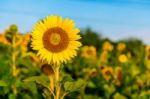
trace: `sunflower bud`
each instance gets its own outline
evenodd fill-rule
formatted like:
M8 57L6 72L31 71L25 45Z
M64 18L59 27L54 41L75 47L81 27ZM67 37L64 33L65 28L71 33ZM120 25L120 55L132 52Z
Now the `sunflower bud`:
M41 71L46 75L51 76L49 75L54 75L54 71L52 67L53 66L51 66L48 64L43 64L41 68Z
M18 31L18 27L14 24L12 24L9 28L9 30L13 33L17 33Z
M8 30L6 30L5 35L6 39L11 43L12 43L13 36L16 36L16 34L18 31L18 30L17 26L13 24L13 25L10 26Z

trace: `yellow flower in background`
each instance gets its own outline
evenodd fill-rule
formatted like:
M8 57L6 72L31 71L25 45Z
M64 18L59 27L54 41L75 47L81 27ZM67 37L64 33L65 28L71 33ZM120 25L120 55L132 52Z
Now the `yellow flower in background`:
M84 75L85 75L89 77L93 77L97 75L97 71L96 68L85 68L83 69Z
M27 51L28 47L27 46L30 41L31 38L29 33L28 33L23 36L23 40L21 44L21 47L23 51Z
M145 52L148 53L150 53L150 45L147 45L145 48Z
M137 79L136 84L137 82L138 87L142 87L144 85L144 81L141 79Z
M132 76L134 77L140 73L140 71L138 67L136 66L131 66L131 70L130 68Z
M30 42L31 38L30 34L28 33L24 35L23 34L23 39L24 41L22 43L23 46L28 46L26 45Z
M97 75L97 71L96 68L84 68L83 71L85 74L85 75L89 75L87 76L93 77Z
M10 44L3 34L0 34L0 43L6 44Z
M81 38L79 34L77 34L81 31L77 28L74 28L74 21L67 18L68 19L63 20L62 17L58 16L47 16L46 18L38 22L35 26L32 32L32 45L33 49L38 51L38 55L39 55L41 60L43 61L47 61L50 64L58 64L69 61L72 58L77 55L76 49L77 51L81 44L78 40Z
M82 52L81 57L88 58L96 58L96 48L93 46L86 46L82 47Z
M146 68L149 69L150 69L150 45L147 45L145 48L145 62L144 60Z
M131 56L131 52L128 52L127 54L127 58L130 59L131 59L132 55Z
M107 81L111 79L113 72L113 68L111 67L104 67L101 69L102 73L102 74L105 80L107 80Z
M16 35L16 40L17 38L16 46L20 46L22 51L22 52L26 52L27 50L27 46L30 41L31 37L30 37L29 33L23 35L17 34Z
M145 60L145 64L146 68L150 70L150 58ZM149 55L147 58L150 57Z
M146 74L145 75L148 80L150 80L150 71L146 71Z
M119 61L122 63L126 63L127 61L127 56L123 54L122 53L119 57Z
M108 51L110 51L111 52L114 48L112 44L109 42L107 41L103 43L103 50Z
M32 61L33 62L37 64L41 63L40 59L37 57L37 55L31 52L27 53L28 57L29 55Z
M108 56L108 52L107 51L103 51L100 56L100 62L102 63L106 63L107 61Z
M31 38L30 37L30 33L28 33L24 35L24 38L26 42L29 42Z
M115 68L115 72L114 75L115 81L114 81L116 85L121 86L121 81L123 76L123 72L121 66L120 68L119 66Z
M16 46L20 46L23 41L23 36L19 34L16 34Z
M117 46L117 50L120 51L120 52L125 50L126 48L126 44L124 43L119 43Z
M95 76L96 76L97 72L96 68L92 68L89 73L91 77L92 75L92 77Z

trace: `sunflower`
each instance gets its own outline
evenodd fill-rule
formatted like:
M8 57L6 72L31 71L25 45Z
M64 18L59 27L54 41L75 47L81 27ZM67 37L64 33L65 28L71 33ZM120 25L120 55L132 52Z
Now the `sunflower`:
M113 72L113 68L111 67L107 67L109 66L102 68L102 76L103 76L105 80L109 81L111 79Z
M68 19L63 20L61 16L57 16L51 15L53 16L48 16L42 20L37 23L34 28L32 32L32 42L31 44L34 50L37 50L38 53L37 54L40 58L42 61L46 61L50 64L55 64L59 65L61 63L66 62L72 60L70 59L77 55L76 49L77 51L81 44L78 40L81 38L79 34L77 34L81 31L77 28L74 28L74 21L67 18Z
M115 68L115 71L114 76L115 80L114 81L117 86L121 86L122 76L123 78L123 72L122 68L118 66L118 67Z
M126 48L126 44L124 43L119 43L117 46L117 50L121 52L125 50Z
M132 71L130 72L133 77L138 76L136 75L140 74L140 71L138 67L133 65L130 70Z
M92 59L96 58L96 48L93 46L86 46L82 47L82 52L81 57Z
M137 79L136 83L138 86L139 87L145 86L144 85L144 81L141 79Z
M145 48L145 61L144 62L147 69L150 69L150 45L147 45Z
M25 52L29 49L28 48L27 46L30 41L30 37L29 33L28 33L24 35L16 34L16 40L17 38L16 46L20 46L21 47L21 51L24 52Z
M127 61L127 56L125 54L121 54L118 58L121 63L126 63Z
M149 53L150 51L150 45L147 45L145 48L145 52Z
M8 40L5 38L4 34L0 34L0 43L6 44L10 44Z
M131 59L132 55L131 56L131 52L128 52L127 54L127 58L130 59Z
M106 41L103 43L103 50L111 52L114 48L112 44L110 42Z
M99 58L101 63L107 63L108 56L108 52L104 50L101 54Z

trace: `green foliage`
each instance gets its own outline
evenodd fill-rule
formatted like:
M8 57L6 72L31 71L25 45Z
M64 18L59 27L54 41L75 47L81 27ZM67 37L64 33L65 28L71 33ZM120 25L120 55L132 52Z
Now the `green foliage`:
M100 35L101 34L97 34L99 33L93 31L89 28L86 29L82 31L81 30L81 34L82 38L81 41L83 45L92 45L97 47L95 48L99 48L101 45L101 39L102 39Z
M69 92L68 91L70 92L75 91L81 89L81 87L83 87L85 83L85 81L81 79L77 79L79 80L72 82L68 82L70 81L65 82L64 87L65 91Z
M0 80L0 87L3 86L7 86L7 83L4 81Z
M49 86L49 80L47 76L45 75L42 75L38 76L28 77L28 78L23 81L25 82L29 82L27 83L34 82L35 82L43 86L48 88Z

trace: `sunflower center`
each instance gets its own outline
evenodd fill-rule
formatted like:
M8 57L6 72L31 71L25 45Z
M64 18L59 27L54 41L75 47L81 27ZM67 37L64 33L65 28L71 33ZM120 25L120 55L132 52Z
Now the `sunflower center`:
M60 35L57 33L52 33L50 39L51 44L56 45L58 45L60 43L61 39Z
M46 31L43 35L43 41L44 49L45 47L48 51L53 52L57 52L55 53L60 52L66 49L69 43L69 38L67 32L62 29L63 28L57 27L53 27L55 28L51 28Z
M87 50L87 54L92 55L92 50Z

